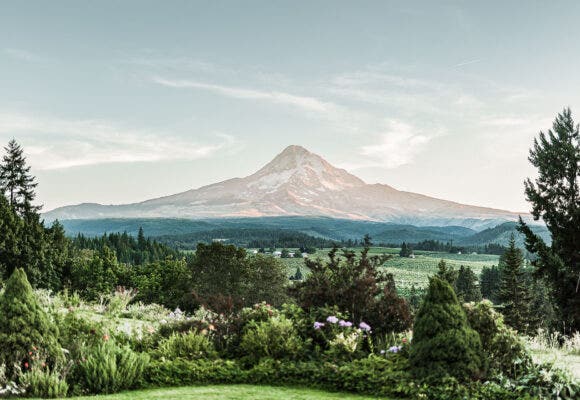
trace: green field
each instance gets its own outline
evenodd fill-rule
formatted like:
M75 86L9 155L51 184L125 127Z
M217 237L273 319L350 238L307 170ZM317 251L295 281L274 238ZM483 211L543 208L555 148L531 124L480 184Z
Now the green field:
M112 395L106 395L86 397L77 397L74 399L130 400L154 399L175 400L181 399L218 400L274 400L278 399L283 400L312 400L316 399L325 400L349 400L347 399L357 400L376 399L376 397L363 396L345 393L334 393L311 389L245 385L216 385L212 386L188 387L156 389L126 392Z
M450 266L457 269L462 265L469 266L478 276L484 267L488 267L498 264L499 256L495 255L479 254L458 254L442 252L420 251L415 251L415 258L402 258L398 256L400 249L394 248L373 247L370 251L370 255L388 254L393 256L384 265L385 271L393 274L398 288L401 292L405 292L413 285L419 288L425 288L428 284L428 278L437 272L437 265L442 258ZM289 274L293 274L296 270L297 266L301 266L303 274L309 272L304 266L304 260L297 258L286 258L281 260L287 267ZM319 258L326 259L330 249L319 250L316 254L310 256L311 259Z

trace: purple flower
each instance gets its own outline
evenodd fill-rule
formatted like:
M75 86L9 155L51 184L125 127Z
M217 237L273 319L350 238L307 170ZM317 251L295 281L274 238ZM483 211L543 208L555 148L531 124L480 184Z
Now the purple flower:
M387 351L391 353L397 353L401 348L401 346L393 346L391 347L387 350Z
M348 321L340 320L339 322L339 326L344 327L350 327L352 326L352 322Z
M365 331L369 332L371 331L371 327L367 324L365 322L361 322L359 325L359 328Z
M320 329L320 328L325 326L325 324L321 322L315 321L314 324L314 329L316 330Z
M325 320L328 322L334 324L338 322L339 321L337 317L335 316L330 316Z

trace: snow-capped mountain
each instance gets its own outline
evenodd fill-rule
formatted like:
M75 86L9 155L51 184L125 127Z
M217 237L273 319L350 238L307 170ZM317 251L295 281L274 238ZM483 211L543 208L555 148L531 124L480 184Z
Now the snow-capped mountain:
M387 221L417 225L456 225L479 229L517 219L517 214L502 210L466 205L399 190L385 184L368 184L343 169L336 168L322 158L300 146L293 145L286 148L269 163L255 173L244 178L236 178L173 195L126 205L82 204L58 208L43 214L46 220L152 217L207 218L281 216L324 216L336 218Z

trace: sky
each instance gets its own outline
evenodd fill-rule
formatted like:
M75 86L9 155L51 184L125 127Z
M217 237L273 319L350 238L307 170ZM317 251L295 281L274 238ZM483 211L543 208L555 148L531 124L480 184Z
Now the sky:
M526 157L537 132L549 129L556 114L566 107L580 111L580 2L574 1L283 1L122 1L4 1L0 5L0 144L15 138L22 146L38 182L37 197L47 211L60 206L85 202L120 204L169 195L256 171L289 145L299 144L370 183L385 183L400 189L464 203L518 211L529 211L523 192L523 180L536 174Z

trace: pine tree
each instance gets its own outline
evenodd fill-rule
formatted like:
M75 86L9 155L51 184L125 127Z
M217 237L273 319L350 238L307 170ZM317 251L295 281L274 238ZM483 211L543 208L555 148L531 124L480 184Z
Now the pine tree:
M0 188L8 200L10 205L21 215L31 212L34 213L40 210L41 206L33 206L32 203L36 195L34 190L37 185L34 176L30 175L30 166L26 166L26 160L23 154L23 150L19 144L12 138L5 149L7 153L3 158L0 168Z
M481 272L480 277L480 286L482 297L489 300L494 303L498 302L497 298L500 286L500 272L498 267L494 265L490 268L488 267L484 267Z
M442 258L438 264L438 271L436 275L438 278L443 280L450 284L453 288L457 279L458 273L458 271L456 271L451 267L448 268L446 263Z
M500 274L501 278L500 289L498 295L498 300L503 304L503 312L506 323L515 329L522 332L527 332L530 327L530 302L532 298L529 292L523 269L524 260L522 251L515 246L515 239L512 233L508 248L500 260Z
M29 352L33 351L35 347L48 355L50 362L62 358L62 351L57 344L58 329L50 320L48 316L39 304L24 271L20 268L15 270L6 283L4 292L0 297L0 314L2 318L0 325L0 364L4 363L11 374L13 373L15 364L25 369L25 363L29 361Z
M539 137L535 139L529 154L529 161L539 171L534 183L529 178L525 182L525 192L527 200L532 204L532 214L535 220L543 219L553 238L550 247L520 219L519 229L526 237L526 249L537 256L534 264L538 274L546 278L555 289L557 301L563 317L565 327L571 331L580 330L580 168L580 126L574 122L569 108L565 108L556 118L553 124L553 128L546 133L540 132Z
M477 283L477 278L474 272L469 267L465 267L462 265L459 270L457 279L455 283L455 290L458 297L461 301L466 302L477 302L482 300L482 295L479 287Z
M428 292L417 314L414 325L413 340L410 350L409 360L413 375L420 379L439 379L447 376L451 376L463 381L479 376L483 369L482 350L479 334L469 327L465 313L458 300L451 286L446 281L433 276L430 281Z

